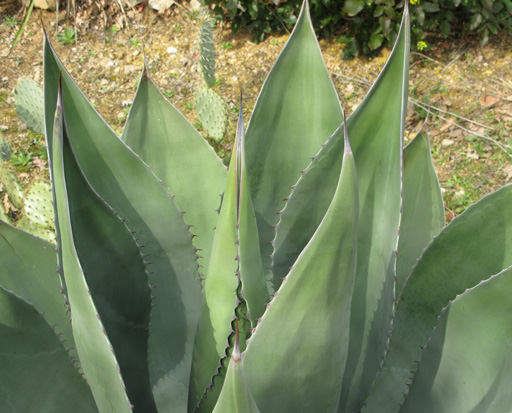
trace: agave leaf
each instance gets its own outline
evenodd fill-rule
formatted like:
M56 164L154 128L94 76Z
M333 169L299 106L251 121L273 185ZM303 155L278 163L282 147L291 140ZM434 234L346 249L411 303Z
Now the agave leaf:
M237 215L235 225L237 232L237 258L239 262L239 269L241 282L243 289L243 297L247 304L248 314L252 327L256 326L258 320L263 314L270 299L264 274L258 242L259 238L256 219L251 196L246 165L246 157L244 147L245 132L242 105L242 99L240 99L240 108L237 132L236 150L234 156L237 167Z
M407 14L403 22L399 38L390 58L368 95L348 119L347 124L358 172L361 226L358 237L358 262L355 295L352 312L350 353L340 409L356 410L360 408L378 370L385 350L391 322L395 259L400 211L401 183L401 152L406 103L408 76L408 26L409 22ZM317 228L332 198L337 180L336 171L340 164L336 154L343 150L343 128L339 127L322 147L293 189L281 214L274 241L273 265L274 284L278 285Z
M148 74L146 66L144 68L140 83L121 138L149 165L158 177L162 179L169 193L175 194L175 203L186 212L185 217L195 235L194 244L201 250L199 263L204 267L202 271L206 274L214 231L218 215L217 210L220 204L220 196L223 192L226 178L226 168L210 146L180 112L175 109L159 91Z
M275 214L283 207L282 199L288 195L290 186L294 185L303 169L307 167L311 157L342 122L343 118L341 107L323 60L310 18L307 1L305 1L293 32L268 76L259 95L247 130L245 147L246 147L247 168L260 237L260 247L265 268L270 264L268 257L272 251L269 242L273 240L274 232L270 226L276 224L278 218Z
M236 413L240 412L249 413L260 413L248 386L243 367L243 356L240 352L239 346L238 327L237 325L237 335L227 371L225 380L218 400L212 413Z
M335 411L338 405L342 378L347 356L351 298L356 268L356 245L359 207L355 163L347 141L337 189L327 213L309 243L299 257L263 316L248 344L243 362L250 389L259 408L267 412L283 411L283 405L289 412Z
M230 164L227 183L216 231L208 274L206 278L204 302L195 343L194 354L192 388L189 405L196 406L200 401L206 411L213 409L215 401L219 394L223 378L217 378L214 382L213 392L208 393L205 401L203 395L210 384L214 375L222 373L222 377L226 374L224 365L219 367L220 360L228 357L229 337L233 335L232 323L235 317L235 311L243 300L243 305L248 310L244 317L248 317L253 326L265 310L265 304L269 301L269 297L259 251L259 239L246 176L243 146L244 130L242 108L240 109L235 148ZM242 339L244 343L249 328L242 328Z
M403 210L400 228L400 234L397 263L397 281L396 292L401 291L406 278L424 249L433 238L445 226L445 215L442 195L436 173L433 165L427 135L419 134L410 142L404 150Z
M212 381L213 376L219 374L222 368L220 361L227 356L228 338L232 332L231 323L235 316L235 309L238 305L238 298L237 293L239 282L238 276L237 245L236 220L237 208L236 197L237 193L236 180L236 170L233 166L235 157L232 157L231 165L228 173L227 182L213 243L210 262L205 282L203 303L194 346L193 365L189 396L189 406L196 407L204 400L204 396ZM214 396L207 395L208 403Z
M146 412L157 411L151 390L147 359L151 302L151 295L145 263L134 237L118 216L97 195L89 185L79 169L69 144L64 144L64 163L69 213L76 250L94 303L113 348L122 373L128 396L135 409Z
M339 411L359 411L381 365L388 342L393 310L396 258L401 207L402 149L407 104L410 38L410 16L406 7L397 39L391 55L378 79L357 109L348 120L348 129L359 175L360 223L358 241L358 255L357 272L351 311L349 355L343 383L343 391Z
M76 346L85 375L97 405L100 411L131 411L131 406L125 392L124 385L112 348L91 297L75 247L68 203L66 176L64 161L64 148L67 139L61 98L59 93L53 128L52 171L56 211L56 218L59 223L57 234L61 270L65 278L72 317L72 328Z
M509 268L474 287L456 298L445 308L424 352L409 393L401 412L453 412L458 411L471 412L500 412L509 411L512 404L512 326L510 314L512 314L512 267Z
M0 287L0 363L2 370L0 377L0 398L2 402L1 411L6 412L82 412L86 413L97 411L90 389L73 365L65 348L46 320L48 316L44 316L24 300ZM1 258L8 254L4 251Z
M183 221L183 217L165 188L145 163L117 137L86 99L58 59L47 38L45 44L45 100L47 137L53 136L53 124L48 115L56 106L56 92L60 74L62 74L62 90L69 135L78 164L90 185L126 222L126 226L137 233L139 245L144 245L143 251L151 265L150 283L152 287L153 305L151 309L151 331L149 339L149 365L151 381L157 407L164 410L173 407L182 411L186 411L194 337L200 310L200 286L195 249L192 244L192 235ZM50 139L48 143L51 161L51 149L53 144Z
M55 251L55 245L43 240L5 223L0 222L0 278L0 286L31 304L39 313L43 314L48 323L54 327L64 346L70 350L70 355L75 357L74 344L69 317L65 311L65 299L61 292L61 285L57 272L57 261ZM77 368L80 366L77 359Z
M393 411L401 402L408 389L407 385L417 368L417 362L421 357L421 347L425 345L430 334L432 326L436 325L440 310L459 294L506 268L512 265L512 212L510 208L512 201L512 186L506 186L469 207L464 213L454 219L428 246L406 282L397 303L396 316L390 348L375 387L367 402L368 411Z
M285 207L279 214L279 219L273 242L274 251L272 255L272 266L273 284L275 288L279 288L283 279L287 274L301 252L309 241L321 222L332 200L340 175L335 171L340 169L342 160L339 155L344 149L344 127L340 127L336 131L322 147L311 163L304 171L298 181L293 187L291 193L286 199Z

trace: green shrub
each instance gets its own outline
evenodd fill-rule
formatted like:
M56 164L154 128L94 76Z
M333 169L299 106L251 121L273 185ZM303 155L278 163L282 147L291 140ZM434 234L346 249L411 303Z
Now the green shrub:
M351 58L360 54L373 55L383 46L392 46L397 34L404 5L403 1L397 2L393 0L309 0L314 27L319 35L326 36L335 33L344 23L348 24L348 33L338 40L346 45L343 54L344 58ZM426 36L438 32L444 36L448 36L461 29L464 35L477 34L482 44L487 43L489 35L512 29L512 2L508 0L410 0L412 41L415 48L421 50L427 47ZM292 0L278 4L248 0L235 1L231 0L206 0L213 8L214 14L220 18L228 16L232 23L234 32L243 26L252 32L255 41L260 41L273 30L281 31L290 29L296 21L296 17L301 4L301 0Z

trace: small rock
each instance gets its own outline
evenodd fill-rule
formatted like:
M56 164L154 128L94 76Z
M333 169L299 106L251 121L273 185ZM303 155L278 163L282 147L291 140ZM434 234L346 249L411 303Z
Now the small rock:
M443 139L443 142L442 140L441 144L443 147L447 147L452 146L455 142L453 140L449 139Z
M155 10L160 11L166 10L176 3L175 0L149 0L149 6Z
M55 8L56 2L52 0L35 0L34 3L34 7L37 8L45 10L55 10Z
M191 0L189 4L189 5L192 10L200 10L202 6L203 8L203 3L197 0Z
M477 155L476 151L468 151L466 154L467 158L470 159L478 160L480 158L478 154Z

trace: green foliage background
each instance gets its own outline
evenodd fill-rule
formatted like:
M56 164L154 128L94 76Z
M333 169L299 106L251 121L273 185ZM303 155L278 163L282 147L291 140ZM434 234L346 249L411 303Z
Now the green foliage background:
M390 46L394 43L399 27L405 1L383 0L309 0L313 22L318 34L322 36L332 35L342 24L348 24L349 31L338 40L346 44L343 54L344 58L351 58L363 53L369 56L376 54L381 47ZM425 39L429 34L438 33L446 37L462 28L461 35L478 35L482 44L487 43L489 36L503 30L510 31L512 27L512 0L410 0L412 44L421 50L426 47ZM272 31L290 30L295 23L301 6L301 0L278 1L234 0L205 0L206 4L213 6L213 12L217 18L230 18L234 32L244 26L253 33L253 40L259 42Z

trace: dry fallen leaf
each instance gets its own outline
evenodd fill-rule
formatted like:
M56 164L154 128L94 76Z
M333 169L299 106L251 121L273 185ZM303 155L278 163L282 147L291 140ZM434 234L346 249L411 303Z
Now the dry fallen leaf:
M505 179L507 183L511 181L512 179L512 164L509 164L503 168L503 172L505 176Z
M469 159L473 159L477 160L479 159L479 155L475 152L477 151L468 151L466 154L467 158Z
M8 199L8 195L9 194L5 193L2 200L3 205L5 213L7 214L9 211L11 207L11 206Z
M440 130L440 132L444 132L445 131L453 126L453 122L449 121L447 121L441 125Z
M34 158L32 162L33 165L41 171L42 171L46 170L47 166L47 161L46 161L40 158Z
M485 95L480 99L480 103L481 105L484 109L488 109L500 102L500 98L490 95Z

